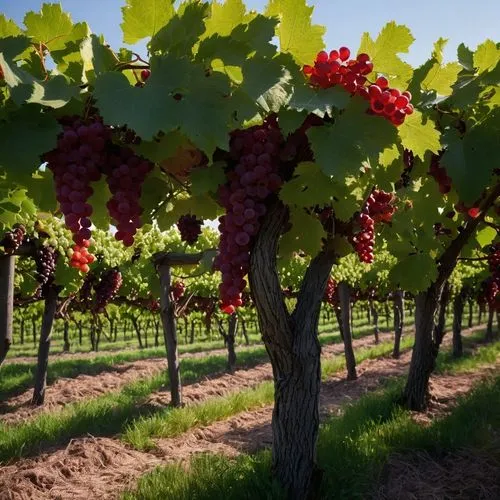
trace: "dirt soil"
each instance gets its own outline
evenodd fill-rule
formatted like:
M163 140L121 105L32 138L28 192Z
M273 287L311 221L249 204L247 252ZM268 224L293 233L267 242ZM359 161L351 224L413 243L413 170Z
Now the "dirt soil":
M86 499L90 498L117 499L123 490L134 486L139 476L158 465L187 460L196 452L224 453L229 456L235 456L243 452L252 452L271 445L271 427L272 405L251 411L243 412L231 418L204 427L193 429L179 437L156 440L157 449L149 453L132 450L116 439L92 437L74 440L64 449L55 449L31 459L22 459L11 465L5 466L0 473L0 500L49 499ZM354 401L367 392L379 388L384 381L395 376L403 375L408 369L411 353L406 351L398 360L386 358L364 361L358 365L358 380L350 382L344 380L345 373L336 374L323 383L320 403L322 420L333 414L340 414L342 405ZM451 409L457 396L469 391L479 381L497 370L498 366L485 366L472 373L433 376L432 382L441 415ZM428 418L436 415L431 408Z
M31 406L32 388L19 395L8 398L0 403L0 423L13 424L32 418L37 415L61 408L68 404L95 397L120 389L125 385L142 378L147 378L155 375L166 369L166 358L152 358L124 363L117 365L111 370L94 375L80 375L74 378L59 378L47 388L44 406L36 407ZM183 392L187 402L226 393L228 389L238 387L242 388L256 385L272 375L271 364L266 364L267 376L263 376L260 370L255 372L242 369L237 371L237 380L231 380L231 376L223 372L215 373L202 380L212 380L211 384L203 383L197 391L197 384L184 385ZM159 391L152 394L147 403L155 407L170 404L170 393L166 387ZM214 350L195 353L188 353L180 355L180 359L199 358L214 355L227 355L227 349ZM343 344L330 344L323 346L323 356L329 357L343 352ZM357 349L373 345L373 338L369 336L353 340L353 347ZM382 341L390 339L390 333L380 335ZM212 385L215 379L219 381L216 385Z

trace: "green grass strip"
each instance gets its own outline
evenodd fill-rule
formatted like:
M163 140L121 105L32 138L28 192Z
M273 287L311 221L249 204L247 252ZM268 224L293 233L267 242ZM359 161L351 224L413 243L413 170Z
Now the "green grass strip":
M325 499L337 498L366 499L376 485L384 464L392 453L418 449L436 453L458 449L465 446L483 446L490 442L492 429L500 429L500 376L494 380L483 383L468 396L459 400L459 404L448 417L435 421L430 427L422 427L412 420L409 413L396 405L404 383L404 378L393 379L384 389L365 395L352 405L345 405L343 415L331 419L321 427L318 445L318 461L324 472L321 497ZM151 500L161 498L165 500L202 500L223 498L233 500L260 498L285 499L283 493L270 477L271 456L268 449L253 455L243 454L234 460L220 455L204 454L193 457L187 471L183 465L176 464L158 468L140 478L136 490L123 494L123 500ZM480 349L474 363L468 360L469 369L479 366L494 353L498 351L498 343ZM462 371L465 365L458 360L455 368L449 362L447 371Z
M153 439L175 437L192 428L201 426L225 419L238 413L271 404L274 399L273 383L269 381L260 383L256 386L225 396L213 398L192 406L174 409L166 408L159 413L149 416L141 417L133 421L124 432L122 439L136 448L142 450L154 449L155 445ZM357 363L392 353L393 341L381 343L373 347L359 349L356 354ZM345 368L345 358L343 354L322 360L322 378L325 379ZM401 349L409 349L413 342L413 337L407 336L402 340Z

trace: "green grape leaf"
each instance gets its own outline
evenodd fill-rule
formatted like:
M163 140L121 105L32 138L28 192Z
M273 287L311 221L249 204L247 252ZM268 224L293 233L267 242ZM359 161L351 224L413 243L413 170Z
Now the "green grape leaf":
M279 251L281 258L286 258L291 256L295 252L302 251L313 257L319 253L322 247L322 240L325 236L324 230L318 218L305 212L303 207L289 206L291 229L281 237L279 245Z
M40 158L45 153L53 149L57 144L57 136L61 130L60 126L54 118L47 114L40 114L38 106L28 105L10 115L8 122L0 123L0 165L7 173L9 181L17 181L21 182L31 178L32 173L38 168L41 162Z
M171 188L168 183L165 174L159 169L161 168L155 166L154 170L146 177L142 190L141 205L144 211L143 216L142 214L143 222L151 222L151 217L153 217L161 203L162 203L166 200L170 193Z
M500 60L500 48L493 41L488 39L485 42L478 46L474 54L473 59L474 66L477 70L479 74L490 71L495 68L498 64Z
M98 77L95 84L95 95L100 111L107 122L117 125L127 124L131 128L144 140L151 140L159 131L168 132L178 129L190 139L193 143L210 156L217 147L227 149L229 124L232 118L232 102L229 96L230 92L229 79L220 73L214 73L210 76L206 76L203 66L191 63L186 60L168 56L151 58L152 72L150 77L143 88L132 87L124 75L117 73L106 73ZM122 106L125 101L128 106Z
M206 30L202 37L203 38L214 35L218 35L223 37L231 34L232 30L237 26L244 23L247 19L245 5L242 0L225 0L222 4L217 1L212 1L210 7L210 16L206 22Z
M30 47L31 43L29 38L24 36L9 36L5 38L0 38L0 51L4 56L4 60L14 60L17 56L25 51Z
M115 66L117 62L112 51L104 42L102 38L93 34L83 41L80 47L80 51L83 62L83 69L85 73L87 81L94 82L95 77L107 71L111 71Z
M267 17L259 14L255 15L252 14L252 18L248 24L241 24L235 27L230 35L233 40L247 44L257 53L263 57L272 57L276 52L276 46L271 43L275 33L275 29L278 22L276 19Z
M9 19L3 14L0 13L0 38L5 38L10 36L14 36L21 35L22 31L16 24L13 20Z
M452 85L456 82L458 75L462 68L462 66L458 63L450 63L443 66L442 64L443 58L443 49L446 44L447 40L440 38L434 45L433 58L435 62L430 68L425 77L421 83L422 88L427 91L436 91L438 95L447 96L452 93Z
M39 171L27 186L29 195L41 211L46 212L53 212L57 207L58 203L55 195L54 182L52 174L47 168L43 171Z
M233 67L241 67L253 49L246 43L235 40L230 36L222 36L215 34L201 41L195 58L199 61L208 61L212 62L212 69L220 71L226 71L226 66ZM222 61L224 64L222 67L214 62L214 60ZM241 77L238 82L241 83Z
M240 89L249 95L253 99L257 99L280 82L283 75L283 68L280 59L268 59L256 55L252 58L245 61L242 66L243 82Z
M224 172L225 162L218 162L220 163L215 163L205 168L198 168L193 170L190 175L191 185L191 193L194 195L202 195L210 192L215 193L220 185L226 183L226 176Z
M407 115L403 124L398 127L399 136L404 147L409 150L413 151L414 155L423 159L426 152L429 151L436 153L440 150L440 135L434 124L429 118L425 118L419 111L415 110L412 115Z
M429 254L423 253L414 254L398 260L398 263L389 271L389 280L395 285L411 293L416 294L427 289L438 276L437 265L435 260Z
M311 20L314 7L309 7L305 0L270 0L266 10L266 15L278 17L280 21L276 31L280 42L280 50L291 54L300 65L307 64L311 64L314 60L318 52L322 50L324 46L323 38L325 31L325 27L318 25L313 25Z
M332 110L332 108L343 109L350 103L350 94L343 89L337 86L326 89L318 89L309 85L303 77L302 81L295 83L293 94L290 101L289 106L298 110L304 110L321 115Z
M493 243L497 235L497 233L495 229L491 227L487 226L477 232L475 238L479 245L482 248Z
M64 259L59 258L56 265L55 278L55 284L60 286L64 288L64 294L67 295L78 292L82 284L83 280L81 272L75 268L68 266L67 262L64 262Z
M180 216L187 214L191 214L203 219L215 220L221 214L223 210L210 196L205 194L182 199L177 199L174 203L170 203L161 210L158 215L157 220L160 230L167 230L173 226L178 220Z
M174 6L174 0L126 0L126 4L122 9L122 17L123 21L121 25L123 33L123 42L129 44L134 44L145 38L152 37L164 26L168 23L175 13Z
M317 162L325 174L340 178L358 173L363 162L371 159L376 164L380 154L387 148L391 148L397 138L396 129L389 121L377 116L366 115L366 102L360 99L353 99L343 114L338 117L332 126L313 127L307 132Z
M79 93L78 88L74 86L70 86L62 75L57 75L46 81L38 81L29 74L14 64L10 64L5 60L4 55L0 52L0 66L3 70L5 81L10 88L12 99L19 105L26 103L34 103L54 108L59 108L65 105L74 97Z
M190 56L193 48L196 43L205 30L205 19L209 13L209 3L193 3L187 4L182 15L178 14L174 15L165 26L158 31L151 40L150 45L150 50L154 53L158 52L174 54L179 57L186 56Z
M285 137L294 132L302 125L308 114L305 110L301 111L298 111L294 109L281 109L278 115L278 120L281 131Z
M491 176L496 165L492 160L492 151L498 151L500 147L500 109L498 108L489 114L486 120L469 128L463 138L459 137L458 132L453 130L446 133L445 138L447 148L441 160L441 164L445 167L461 200L466 204L475 202L489 183Z
M139 145L135 146L135 150L141 155L155 163L160 163L164 160L171 158L175 156L179 148L188 144L186 137L179 131L175 130L151 141L142 141Z
M101 180L92 184L92 187L94 191L88 202L93 208L93 212L91 218L93 224L99 229L108 230L111 222L111 218L108 212L106 205L107 201L111 199L111 193L104 179Z
M55 51L64 49L66 45L73 35L73 25L70 15L64 12L60 4L43 4L40 13L36 13L32 11L28 12L24 18L24 23L26 27L26 35L32 37L32 42L41 42L48 47L49 51Z
M321 206L331 203L335 188L333 180L328 176L323 173L319 166L311 162L303 162L298 164L294 172L294 177L284 184L279 194L280 199L287 205L295 205L303 207L309 207L317 204Z
M468 47L461 43L457 49L457 57L460 64L465 68L471 72L474 68L474 62L473 60L474 54Z
M390 86L404 89L412 77L412 70L411 66L403 61L397 54L403 53L407 53L410 46L414 40L409 29L403 25L398 25L393 21L385 25L375 41L371 39L369 33L364 33L358 53L367 53L370 57L375 69L377 73L382 73L390 78Z

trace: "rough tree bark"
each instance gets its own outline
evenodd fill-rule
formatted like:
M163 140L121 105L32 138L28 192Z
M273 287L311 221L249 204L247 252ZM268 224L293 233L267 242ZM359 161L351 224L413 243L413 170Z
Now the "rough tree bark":
M368 311L371 311L371 315L373 319L373 326L374 330L375 344L379 344L379 326L378 322L379 316L378 312L373 303L373 299L369 299L369 304Z
M446 332L446 320L447 308L449 300L450 294L450 286L447 280L444 285L441 293L441 297L439 303L439 307L438 320L435 326L434 331L434 341L439 348Z
M492 342L494 339L493 328L493 324L494 314L495 312L493 307L489 306L488 309L488 316L486 333L485 337L485 341L488 342Z
M63 352L69 352L70 348L69 333L69 322L68 320L64 320L63 333L64 344L63 348Z
M46 295L39 342L37 365L35 376L34 392L31 403L38 406L43 404L45 395L49 352L50 348L52 330L57 304L58 293L56 288L52 286L48 288Z
M340 309L341 327L343 335L344 351L346 360L347 380L357 380L356 363L352 343L352 332L350 318L351 320L351 299L350 301L351 294L349 284L343 280L338 286L339 299Z
M14 290L15 256L0 256L0 366L1 366L9 350L12 342L13 308Z
M170 294L171 284L171 269L168 260L158 265L157 267L160 279L161 289L160 302L161 306L160 313L163 325L164 337L167 359L172 406L178 407L182 405L182 389L180 369L178 354L178 347L176 327L175 306Z
M465 303L465 292L462 288L459 293L455 296L453 303L453 356L456 358L463 356L463 348L461 332L462 328L462 321Z
M269 211L264 220L251 253L249 279L258 315L261 334L272 364L275 389L275 402L272 421L273 436L272 459L273 474L288 494L289 498L302 500L314 495L314 489L319 487L321 474L316 465L316 444L319 426L319 395L321 379L320 364L321 348L318 339L318 325L322 298L334 259L333 253L326 250L317 255L312 261L305 275L294 311L290 314L286 307L277 272L276 257L278 240L287 220L287 209L277 202Z
M394 344L392 356L393 358L398 359L400 355L400 345L403 332L405 315L404 304L404 291L399 289L394 292L394 329L395 335L394 340Z

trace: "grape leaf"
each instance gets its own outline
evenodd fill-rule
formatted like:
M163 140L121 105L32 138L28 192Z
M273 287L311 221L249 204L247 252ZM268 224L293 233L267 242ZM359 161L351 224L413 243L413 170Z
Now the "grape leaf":
M103 38L93 34L83 41L80 47L80 51L84 66L83 67L87 81L94 82L96 76L113 69L116 64L116 60L111 49L105 45Z
M57 136L61 130L59 125L53 117L47 114L40 114L38 106L28 105L9 115L9 122L0 123L0 165L7 173L9 181L22 181L31 177L32 173L39 167L41 155L53 149L57 143Z
M283 68L280 59L267 59L257 55L252 58L245 61L242 67L244 81L240 88L245 92L253 99L257 99L269 90L281 80L283 73Z
M324 230L318 218L305 212L302 207L297 207L293 205L289 207L291 229L281 237L279 245L280 258L286 258L291 256L293 252L301 250L313 257L317 255L322 247L322 240L325 236Z
M5 38L0 38L0 51L4 56L6 60L13 60L20 54L26 50L31 44L30 39L24 36L9 36Z
M435 43L433 55L434 63L421 83L423 89L428 91L435 90L439 95L446 96L452 94L452 85L456 82L458 75L462 68L462 66L458 63L449 63L443 66L442 64L443 58L442 51L447 41L441 38Z
M52 212L57 208L57 203L53 177L51 172L47 169L41 172L39 171L28 184L27 182L28 193L41 211Z
M47 46L50 51L55 51L63 49L68 41L73 37L73 25L70 15L64 12L60 4L43 4L40 13L36 13L32 11L28 12L24 18L24 23L27 29L25 34L33 38L32 42L40 42Z
M457 57L460 64L466 69L472 71L474 67L473 57L473 53L465 44L461 43L457 49Z
M398 25L393 21L385 25L375 41L370 37L369 33L364 33L358 53L367 53L370 57L374 65L374 70L378 73L382 73L390 78L391 87L405 88L412 76L412 70L411 66L403 61L397 54L403 53L407 53L410 46L414 40L409 29L403 25Z
M210 9L210 16L206 22L206 30L201 38L205 38L212 35L226 36L231 34L232 30L237 26L243 23L247 20L245 3L241 0L225 0L222 4L215 0L211 2Z
M191 55L192 49L205 30L205 19L209 13L209 3L193 3L187 4L182 14L175 14L164 27L163 27L152 37L150 44L150 50L154 53L158 52L163 53L175 54L179 57Z
M281 131L285 137L294 132L302 125L308 114L305 110L303 111L298 111L294 109L281 109L278 115L278 120Z
M276 46L271 43L275 33L275 29L277 25L277 20L273 18L269 18L259 14L253 17L248 24L241 24L235 27L230 35L233 40L247 44L257 53L263 57L270 57L276 53Z
M152 74L143 88L136 88L131 86L124 75L116 73L106 73L98 77L95 84L95 95L100 111L107 122L114 124L126 124L135 131L143 140L150 140L160 131L167 132L178 129L210 156L216 147L227 148L228 138L228 125L232 119L233 103L228 96L230 92L229 79L221 73L215 73L207 77L203 66L167 55L151 58ZM122 106L125 101L128 106Z
M493 171L496 166L491 157L491 152L500 150L500 109L498 108L489 114L486 120L469 128L463 137L459 137L457 131L450 131L445 134L447 149L440 161L446 169L448 174L451 178L461 200L466 204L475 202L489 183Z
M126 0L126 4L122 9L122 20L121 26L123 33L123 42L129 44L134 44L145 38L152 37L164 26L165 26L175 13L174 6L174 0Z
M290 100L289 106L298 110L306 110L321 115L332 110L332 108L343 109L347 106L350 101L350 95L342 88L337 86L326 89L318 89L310 86L302 76L302 81L295 80L293 94Z
M434 124L430 119L423 116L419 111L415 110L411 115L406 116L404 123L398 127L399 136L404 147L409 150L413 151L414 155L423 159L426 151L437 153L441 147L440 142L440 135Z
M500 49L493 41L488 39L485 42L478 46L474 54L473 59L474 66L477 70L479 74L490 71L496 67L500 60Z
M485 227L477 232L475 238L479 245L482 248L493 243L497 235L497 233L495 229L491 227Z
M318 25L313 25L311 20L314 7L309 7L305 0L270 0L265 13L269 16L275 16L279 18L279 24L276 31L280 42L280 50L291 54L300 65L307 64L311 64L314 60L318 52L322 50L324 46L323 38L325 31L325 27Z
M221 162L219 163L215 163L205 168L198 168L192 171L190 176L191 184L191 193L194 195L202 195L210 192L215 193L220 185L226 183L226 177L224 171L225 162Z
M16 24L13 20L9 19L3 14L0 13L0 38L6 38L4 37L15 36L20 35L22 32L20 28Z
M409 255L405 258L399 259L397 264L389 271L389 280L395 285L411 293L416 294L426 290L432 283L436 279L438 274L436 261L427 253L421 253L417 254Z
M11 90L11 96L15 103L19 105L26 103L34 103L54 108L59 108L64 106L79 92L77 87L69 85L63 75L57 75L45 81L41 81L37 80L30 74L21 69L16 64L9 64L5 59L2 53L0 53L0 66L3 70L5 81Z
M334 124L330 126L314 127L307 132L317 162L325 174L339 178L343 178L348 175L354 175L359 172L362 162L370 159L376 164L380 154L395 143L397 138L395 127L388 121L378 116L366 115L366 102L360 99L353 99L342 115L338 117Z
M284 184L279 194L280 198L285 204L305 207L309 207L317 204L324 205L331 202L335 189L333 180L322 171L315 163L309 162L303 162L298 164L294 172L294 177Z

